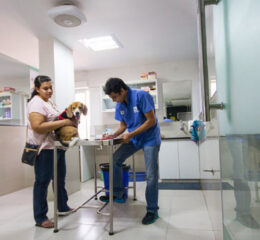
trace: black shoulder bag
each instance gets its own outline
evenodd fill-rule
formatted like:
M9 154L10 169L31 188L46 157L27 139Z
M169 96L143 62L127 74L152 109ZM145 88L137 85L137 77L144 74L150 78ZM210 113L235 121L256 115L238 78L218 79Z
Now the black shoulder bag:
M31 144L27 142L26 142L22 156L22 163L29 164L27 165L34 166L35 164L36 158L38 154L38 150L39 150L41 144L39 145ZM26 140L27 141L28 139L28 127L27 125ZM46 136L43 140L42 143L48 137Z

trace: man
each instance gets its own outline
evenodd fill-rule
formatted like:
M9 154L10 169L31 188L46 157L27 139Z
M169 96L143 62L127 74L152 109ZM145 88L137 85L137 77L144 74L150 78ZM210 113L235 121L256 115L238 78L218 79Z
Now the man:
M125 160L139 150L143 148L146 169L147 181L146 192L147 212L142 221L143 224L152 224L158 217L158 157L161 141L159 124L155 114L155 109L153 99L149 93L142 90L137 90L129 88L120 78L109 78L105 85L104 92L115 102L117 102L115 114L115 119L120 121L120 125L114 134L108 136L108 137L115 138L121 135L122 140L122 144L113 156L113 164L114 176L113 180L114 186L114 201L119 202L125 202L124 193L124 189L122 181L122 165ZM100 201L108 201L109 197L107 196L101 196ZM123 134L127 127L128 133Z

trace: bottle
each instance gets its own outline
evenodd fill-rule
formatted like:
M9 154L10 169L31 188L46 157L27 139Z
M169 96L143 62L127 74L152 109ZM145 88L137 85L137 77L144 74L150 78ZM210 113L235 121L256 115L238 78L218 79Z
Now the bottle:
M148 80L156 80L157 79L157 75L156 72L148 72Z
M141 81L142 80L147 80L148 78L148 74L147 73L144 73L140 74Z

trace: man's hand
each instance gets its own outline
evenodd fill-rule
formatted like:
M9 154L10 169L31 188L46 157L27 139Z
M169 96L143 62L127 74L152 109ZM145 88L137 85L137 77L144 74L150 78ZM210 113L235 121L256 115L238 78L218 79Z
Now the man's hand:
M110 134L104 133L106 134L102 134L102 138L105 139L111 139L115 138L114 134Z
M127 133L120 136L121 139L122 137L122 143L129 143L131 138L131 137L130 133Z

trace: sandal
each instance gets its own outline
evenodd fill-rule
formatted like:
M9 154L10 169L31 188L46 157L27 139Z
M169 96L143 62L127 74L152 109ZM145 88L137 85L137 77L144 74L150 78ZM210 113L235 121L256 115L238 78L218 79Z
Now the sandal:
M35 226L45 228L54 228L54 223L50 220L48 219L46 220L41 223L36 223Z

